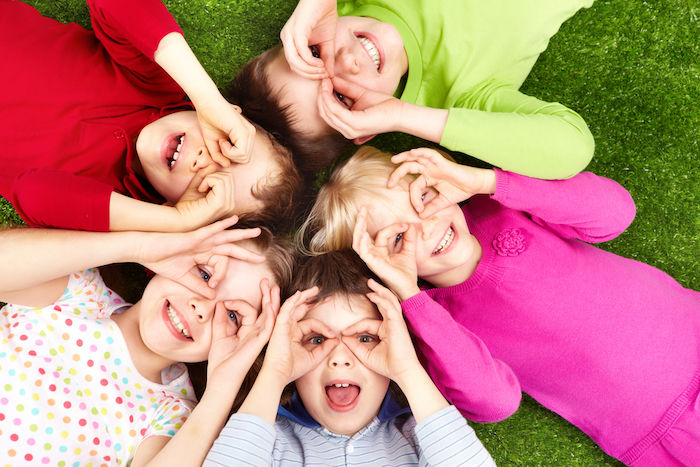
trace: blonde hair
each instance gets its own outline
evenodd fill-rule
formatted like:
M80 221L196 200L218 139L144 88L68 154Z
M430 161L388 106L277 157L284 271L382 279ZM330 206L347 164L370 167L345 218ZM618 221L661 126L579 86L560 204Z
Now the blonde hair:
M309 215L295 236L295 244L305 254L316 255L335 250L352 247L353 231L360 206L378 198L386 198L388 178L397 166L391 162L391 154L370 146L364 146L335 170L321 189Z

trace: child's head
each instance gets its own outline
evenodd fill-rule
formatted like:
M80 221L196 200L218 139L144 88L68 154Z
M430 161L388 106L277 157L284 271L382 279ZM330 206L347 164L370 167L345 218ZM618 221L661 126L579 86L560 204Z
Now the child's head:
M195 111L179 111L162 117L143 128L136 141L136 148L143 173L154 188L171 204L177 203L196 177L201 178L206 174L219 171L232 173L235 204L234 214L251 216L259 223L274 228L280 220L293 219L302 188L301 178L287 149L275 141L264 129L257 126L253 151L249 162L244 164L233 163L227 168L220 167L211 159L206 149Z
M338 151L347 145L345 139L322 119L317 106L321 82L299 76L290 69L283 52L282 45L278 45L250 61L239 73L234 84L235 101L240 103L246 116L267 128L280 139L282 143L293 148L295 139L300 148L299 154L310 160L316 165L315 169L325 166ZM393 25L368 17L345 16L338 18L335 42L334 74L340 77L369 89L393 96L409 66L401 37ZM352 108L352 101L336 92L336 98L344 105Z
M315 286L319 287L319 294L314 300L314 306L307 313L303 319L313 318L320 321L337 333L339 344L314 369L295 381L296 390L309 414L324 427L335 433L351 436L365 426L377 415L390 384L390 380L364 366L340 339L343 330L364 319L382 319L376 307L365 295L371 291L366 282L372 275L361 260L350 250L333 252L323 255L304 258L295 269L292 289L302 290ZM377 337L365 333L352 336L367 345L373 347L378 343ZM324 336L305 336L306 345L313 346L323 342Z
M259 237L242 241L237 244L267 257L265 263L256 264L229 258L225 276L216 286L214 298L207 298L170 279L158 275L154 276L147 286L140 301L136 306L138 310L138 327L142 342L151 352L170 362L197 362L206 360L211 346L215 312L226 314L227 335L235 335L243 317L257 317L262 307L261 281L266 278L271 286L276 285L286 289L290 280L293 261L290 248L274 238L268 230L263 228ZM213 272L213 267L209 265L199 265L196 272L203 281L207 283Z
M445 286L444 278L465 264L474 254L475 244L459 205L455 204L422 220L411 204L408 190L409 176L394 188L387 188L387 180L397 166L391 162L391 155L369 146L364 146L334 171L329 180L321 189L309 216L297 234L297 242L312 254L352 247L353 232L359 211L362 206L367 206L367 230L372 239L385 227L396 224L407 224L416 231L416 264L419 277L437 286ZM386 243L390 254L400 251L403 245L403 234L398 234ZM433 189L427 189L423 195L425 204L437 194Z

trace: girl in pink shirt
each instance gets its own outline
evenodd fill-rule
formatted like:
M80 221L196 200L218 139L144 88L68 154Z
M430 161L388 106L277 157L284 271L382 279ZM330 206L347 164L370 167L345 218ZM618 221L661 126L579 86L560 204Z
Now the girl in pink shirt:
M397 294L425 365L445 396L469 418L483 423L504 419L518 409L522 390L587 433L607 453L630 465L698 465L700 452L700 294L684 288L663 271L600 249L588 244L610 240L623 232L634 218L635 206L627 191L614 181L585 172L566 180L539 180L503 171L473 168L450 162L432 149L417 149L391 157L373 148L363 148L336 171L321 191L315 205L299 236L313 253L352 246L376 274Z

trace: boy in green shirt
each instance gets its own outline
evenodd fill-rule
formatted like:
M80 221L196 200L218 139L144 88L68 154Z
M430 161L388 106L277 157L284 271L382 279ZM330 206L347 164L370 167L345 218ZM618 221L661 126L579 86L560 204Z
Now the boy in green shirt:
M336 155L341 135L360 145L380 133L398 130L470 155L507 170L539 178L567 178L581 171L592 158L594 144L592 135L580 115L560 104L541 101L517 91L559 25L581 8L590 6L593 0L495 0L487 2L475 0L339 0L301 0L281 33L283 47L272 48L247 64L237 78L236 97L248 117L265 127L300 155L302 170L316 170Z

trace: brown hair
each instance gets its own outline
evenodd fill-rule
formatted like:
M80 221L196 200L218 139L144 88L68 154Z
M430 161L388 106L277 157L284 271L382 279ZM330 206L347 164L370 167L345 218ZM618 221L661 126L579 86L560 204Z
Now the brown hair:
M292 278L292 271L294 263L294 253L286 240L274 236L269 229L261 226L261 234L257 237L245 241L254 244L255 249L267 259L266 263L273 275L274 282L284 291L288 289ZM246 375L236 396L230 413L236 412L247 396L261 368L264 355L264 350L256 359ZM206 387L207 379L207 362L186 363L197 398L200 399ZM231 228L249 228L256 226L240 222Z
M280 143L291 150L296 164L307 182L312 182L317 171L327 166L330 161L351 146L351 142L333 129L321 135L306 135L294 129L295 123L298 127L304 116L295 116L290 106L281 106L280 101L280 94L271 87L266 71L269 63L284 52L280 44L251 59L242 67L225 93L227 98L241 107L246 118L263 127Z
M288 233L297 225L305 211L308 197L306 187L301 175L295 164L290 150L281 144L264 129L254 123L257 133L266 137L269 141L276 156L275 162L279 165L279 170L265 178L263 183L259 183L251 189L253 196L263 202L263 208L253 212L243 214L239 217L248 223L258 226L264 226L278 234Z
M353 295L359 295L364 296L372 291L367 284L369 277L380 283L380 279L369 269L363 261L353 250L345 249L333 251L320 255L302 257L298 259L293 272L293 280L283 296L288 297L298 290L304 290L314 286L319 287L319 294L308 303L316 304L333 295L339 295L346 297ZM389 388L395 400L402 406L408 405L403 394L395 383L392 381ZM283 391L280 404L287 407L296 388L293 381Z

